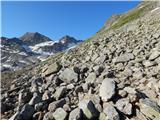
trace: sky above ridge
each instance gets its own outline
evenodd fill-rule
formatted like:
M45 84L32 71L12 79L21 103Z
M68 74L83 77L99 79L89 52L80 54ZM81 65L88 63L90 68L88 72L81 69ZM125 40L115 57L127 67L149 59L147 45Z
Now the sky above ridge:
M52 1L43 1L37 2L29 1L23 2L25 1L17 1L11 2L3 1L1 4L1 11L2 9L1 16L2 16L1 21L2 19L1 26L2 30L1 31L1 36L8 37L8 38L15 37L19 37L23 35L24 33L29 32L38 32L49 37L54 40L59 40L62 36L67 35L73 36L77 39L85 40L93 35L99 30L101 29L106 21L111 15L116 14L124 13L138 5L140 3L137 1L109 1L97 2L99 1L89 2L85 1L75 2L74 1L66 2L58 1L60 2Z

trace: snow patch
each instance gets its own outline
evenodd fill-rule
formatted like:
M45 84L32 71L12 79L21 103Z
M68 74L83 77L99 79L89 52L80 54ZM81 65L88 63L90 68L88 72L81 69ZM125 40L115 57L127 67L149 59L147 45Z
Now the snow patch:
M32 50L26 45L22 45L22 46L26 51L27 52L32 52Z
M28 55L24 52L21 52L17 54L21 55L26 56Z

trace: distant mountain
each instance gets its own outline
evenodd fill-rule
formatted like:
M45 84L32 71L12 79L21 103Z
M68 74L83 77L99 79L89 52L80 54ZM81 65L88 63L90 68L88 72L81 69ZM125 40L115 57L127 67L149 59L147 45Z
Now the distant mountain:
M32 65L44 60L49 56L54 54L65 50L74 46L75 46L81 42L82 42L81 40L77 40L74 38L69 36L65 36L60 39L59 42L55 42L51 39L37 32L34 33L28 32L21 37L19 38L11 38L1 37L1 62L2 64L1 71L10 70L17 70L17 69L25 67L27 65Z
M32 32L28 32L26 33L22 36L18 39L20 39L26 44L30 46L31 46L44 42L53 41L51 39L37 32L33 33Z

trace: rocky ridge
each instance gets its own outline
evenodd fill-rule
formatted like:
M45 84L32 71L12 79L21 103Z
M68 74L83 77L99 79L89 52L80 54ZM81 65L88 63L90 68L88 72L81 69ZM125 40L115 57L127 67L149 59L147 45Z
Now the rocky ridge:
M17 70L25 67L30 65L34 65L40 62L40 61L44 61L46 58L59 52L61 52L72 48L70 47L74 47L82 42L81 40L77 40L74 38L69 36L65 36L61 38L59 42L56 42L45 36L37 32L34 33L28 32L21 37L19 38L9 38L1 37L1 60L2 65L1 70L2 71Z
M18 79L13 80L10 87L2 89L2 109L1 111L3 120L7 119L12 120L88 120L160 120L160 6L159 2L151 2L149 4L153 7L147 11L143 17L139 17L131 21L129 21L118 28L99 32L96 36L75 48L52 57L35 68L31 70L32 75L27 71L25 75ZM145 7L146 2L142 2L140 6Z

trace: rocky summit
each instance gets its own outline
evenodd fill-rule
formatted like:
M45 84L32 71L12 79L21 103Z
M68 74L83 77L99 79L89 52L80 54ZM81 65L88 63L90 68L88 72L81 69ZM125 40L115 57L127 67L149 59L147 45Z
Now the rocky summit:
M148 2L142 2L135 8L124 14L112 17L105 24L105 26L92 37L76 47L72 49L51 56L46 60L33 67L30 67L12 72L2 73L1 106L1 112L2 120L160 120L160 2L156 1L152 2L146 1ZM61 40L62 44L67 40ZM64 39L68 39L67 35Z

